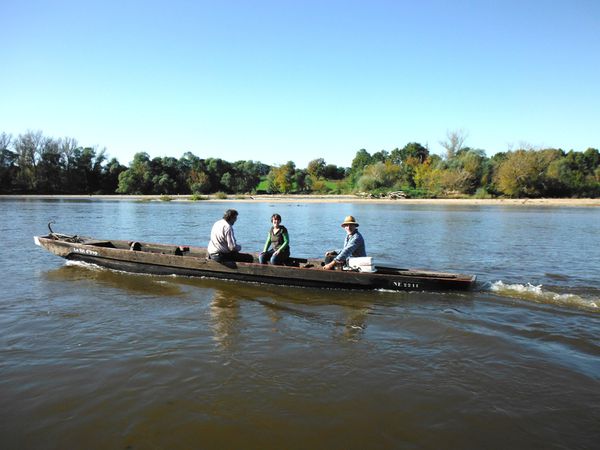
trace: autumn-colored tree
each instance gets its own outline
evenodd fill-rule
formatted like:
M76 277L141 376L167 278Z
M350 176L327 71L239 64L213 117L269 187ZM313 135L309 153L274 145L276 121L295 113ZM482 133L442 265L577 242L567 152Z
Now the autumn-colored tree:
M438 175L439 179L439 185L443 193L447 195L463 194L469 192L473 186L473 181L472 174L461 168L448 168L450 169L441 170Z
M362 175L358 181L357 186L360 191L367 191L382 188L388 188L392 189L400 187L398 185L400 178L401 168L397 165L392 163L390 160L386 162L379 162L370 165L365 168Z
M445 174L442 183L445 189L465 194L473 194L481 184L481 180L484 174L485 163L487 159L483 150L477 150L468 148L464 148L457 152L453 159L447 162L447 170L444 171Z
M310 182L310 186L311 192L318 193L326 193L327 191L327 186L325 180L313 177L314 176L309 176Z
M288 161L286 164L278 167L273 167L267 177L269 191L275 193L282 193L286 194L292 192L295 172L295 165L292 161Z
M429 192L430 194L435 195L439 194L442 190L441 185L441 176L442 170L440 167L440 158L436 156L435 158L430 157L423 162L423 164L418 165L415 169L414 177L415 187Z
M495 178L495 183L498 189L501 193L510 197L539 197L541 193L540 188L546 167L543 164L545 158L534 150L519 150L512 152L508 152L505 160L499 166Z
M188 179L188 184L192 193L197 194L206 194L211 192L212 187L211 183L210 178L207 173L197 169L191 169Z

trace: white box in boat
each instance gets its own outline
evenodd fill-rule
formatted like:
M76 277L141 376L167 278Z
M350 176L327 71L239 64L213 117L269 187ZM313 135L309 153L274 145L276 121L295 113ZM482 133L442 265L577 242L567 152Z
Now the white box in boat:
M347 266L352 270L357 270L363 272L375 272L376 270L373 264L373 257L350 257L347 261Z

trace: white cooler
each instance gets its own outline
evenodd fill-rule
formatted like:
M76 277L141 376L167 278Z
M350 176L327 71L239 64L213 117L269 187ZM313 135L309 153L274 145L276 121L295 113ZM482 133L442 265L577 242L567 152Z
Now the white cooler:
M357 270L363 272L377 272L373 264L373 257L350 257L347 261L347 265L350 270Z

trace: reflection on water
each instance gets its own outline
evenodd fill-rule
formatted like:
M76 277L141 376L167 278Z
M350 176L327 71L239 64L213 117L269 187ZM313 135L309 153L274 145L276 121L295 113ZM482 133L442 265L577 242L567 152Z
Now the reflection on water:
M49 281L61 282L68 281L93 281L112 288L119 289L133 293L172 296L184 295L184 293L177 284L170 283L163 278L136 274L132 274L106 269L92 264L68 261L65 265L57 269L51 270L46 272L46 276Z
M378 297L381 301L387 294L394 303L401 294L395 292L385 293L330 290L290 287L283 290L277 286L254 283L237 282L206 278L194 278L174 276L153 276L134 274L108 269L90 263L67 261L64 266L45 272L45 278L52 282L86 282L91 281L107 288L120 290L127 294L193 298L198 289L204 292L212 292L209 309L212 322L213 338L221 347L230 349L239 339L239 324L242 314L240 302L253 302L262 306L265 314L273 324L274 329L282 317L295 317L301 320L315 322L330 327L334 330L342 330L339 336L350 341L360 340L366 327L366 319L372 308L372 299ZM340 315L334 319L325 318L315 310L319 306L339 306Z
M229 350L239 339L240 330L239 325L240 314L239 297L225 290L215 289L213 298L211 303L210 310L214 341L223 348Z
M315 290L295 287L283 290L269 285L233 282L207 279L199 280L177 278L174 282L200 286L212 289L213 293L210 309L215 341L224 347L230 347L238 341L243 312L241 305L252 303L262 306L261 312L270 322L271 331L278 332L278 323L287 318L295 318L301 321L313 323L332 328L333 335L339 329L343 330L341 336L350 341L359 339L366 328L366 319L370 310L369 301L353 292L343 293L330 290L331 298L322 300L328 307L338 306L339 317L332 319L319 313L317 308L320 303L312 302L311 295L315 294Z

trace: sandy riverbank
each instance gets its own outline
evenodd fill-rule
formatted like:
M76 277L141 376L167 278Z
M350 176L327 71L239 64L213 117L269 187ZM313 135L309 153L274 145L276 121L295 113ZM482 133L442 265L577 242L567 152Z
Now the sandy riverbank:
M375 199L358 197L353 195L231 195L224 199L213 196L205 196L199 201L218 202L260 202L283 203L372 203L395 204L428 204L451 205L503 205L526 206L554 206L577 207L600 207L600 198L564 199L545 198L539 199L398 199L394 200L388 199ZM20 198L25 199L82 199L115 200L162 201L168 198L172 201L191 201L189 195L175 195L166 197L159 195L0 195L0 199Z

